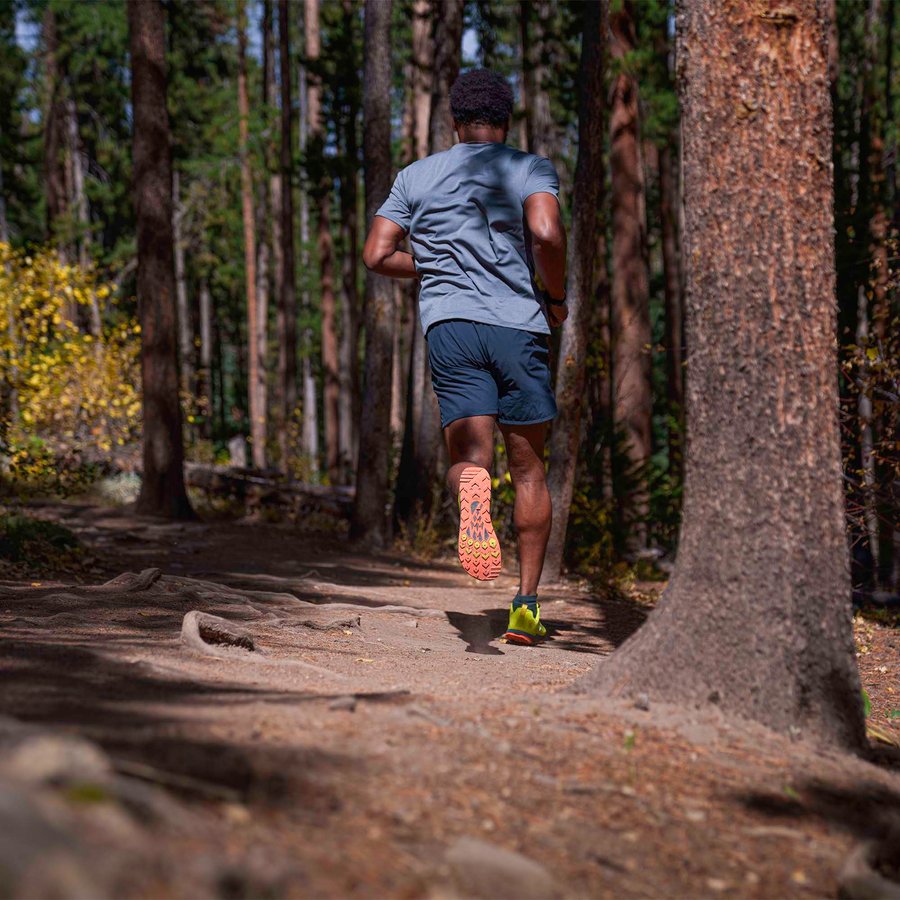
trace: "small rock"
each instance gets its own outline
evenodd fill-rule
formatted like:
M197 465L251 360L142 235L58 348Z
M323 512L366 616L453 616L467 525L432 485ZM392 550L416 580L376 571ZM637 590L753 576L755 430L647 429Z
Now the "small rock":
M37 784L60 784L64 783L102 781L107 778L111 770L109 759L97 746L81 738L46 734L39 734L24 739L8 752L2 764L3 772L18 782Z
M706 883L710 890L721 892L727 890L728 884L726 880L715 878L708 878Z
M352 712L355 711L357 704L357 699L351 695L335 698L329 705L329 709L334 710L344 710Z
M522 900L536 900L561 896L561 890L547 870L533 860L521 854L482 840L464 836L450 847L445 858L457 887L465 897L476 898L516 897Z
M645 693L640 693L635 697L634 706L639 710L648 711L650 707L650 703L648 695Z

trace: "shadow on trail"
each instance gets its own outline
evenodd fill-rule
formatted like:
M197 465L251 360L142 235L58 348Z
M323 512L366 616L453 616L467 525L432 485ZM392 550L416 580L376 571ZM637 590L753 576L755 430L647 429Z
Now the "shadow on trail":
M900 834L900 792L873 781L863 781L851 787L831 784L817 779L794 785L791 793L755 792L738 796L738 800L751 810L784 821L814 818L825 821L861 840L883 840L892 834Z
M21 721L76 733L100 745L126 773L130 762L146 767L151 779L180 791L208 797L213 789L224 789L241 800L275 806L299 801L314 812L326 813L337 809L338 802L329 781L349 766L359 768L365 761L301 746L275 747L195 737L186 733L195 724L202 724L202 712L212 706L237 708L251 703L289 704L330 698L305 692L277 691L228 684L217 685L157 674L150 667L118 661L82 646L16 637L0 644L0 713Z
M568 611L560 618L554 618L554 607L548 605L542 608L542 620L547 628L547 638L540 646L550 649L558 649L595 655L606 655L630 637L643 623L649 612L647 608L626 598L610 597L568 602L572 605L589 608L592 615L591 620L573 619ZM487 655L502 655L502 651L493 645L504 633L507 627L509 608L505 607L500 609L490 609L476 614L451 611L446 613L449 622L459 633L460 638L467 643L466 652Z

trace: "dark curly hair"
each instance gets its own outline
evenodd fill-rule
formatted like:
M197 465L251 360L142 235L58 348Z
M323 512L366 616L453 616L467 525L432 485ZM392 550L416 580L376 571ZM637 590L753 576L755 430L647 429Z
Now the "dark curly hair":
M513 106L513 93L507 81L502 76L487 69L477 69L460 75L453 84L450 93L450 105L453 118L459 124L483 124L495 126L501 126L506 124L512 112Z

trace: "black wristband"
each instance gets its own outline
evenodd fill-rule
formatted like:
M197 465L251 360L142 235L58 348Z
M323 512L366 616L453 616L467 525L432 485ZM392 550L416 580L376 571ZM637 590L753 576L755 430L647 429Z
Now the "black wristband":
M564 296L562 299L558 300L551 298L547 292L544 292L544 298L546 303L553 306L561 306L567 304L567 297Z

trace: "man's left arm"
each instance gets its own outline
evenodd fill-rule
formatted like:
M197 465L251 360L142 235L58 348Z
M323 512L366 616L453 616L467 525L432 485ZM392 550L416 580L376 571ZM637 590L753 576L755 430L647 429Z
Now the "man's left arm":
M363 249L363 261L367 269L381 275L394 278L416 278L417 273L413 257L410 253L397 249L407 232L392 220L379 215L375 215Z

